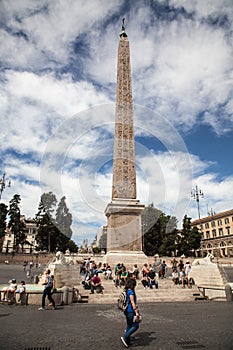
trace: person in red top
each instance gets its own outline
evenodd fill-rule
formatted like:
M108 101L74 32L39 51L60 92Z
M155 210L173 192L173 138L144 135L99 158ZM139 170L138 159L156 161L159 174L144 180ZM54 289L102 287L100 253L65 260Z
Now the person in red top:
M103 288L101 284L101 280L99 276L98 277L98 273L96 273L91 280L91 294L93 294L95 290L97 294L98 293L102 293L103 295Z

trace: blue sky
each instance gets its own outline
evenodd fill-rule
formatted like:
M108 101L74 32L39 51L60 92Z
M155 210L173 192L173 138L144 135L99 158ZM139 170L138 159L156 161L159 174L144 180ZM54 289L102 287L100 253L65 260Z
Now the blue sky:
M0 5L0 63L1 166L0 171L12 180L12 186L3 192L2 201L7 204L16 192L21 195L21 212L28 217L34 217L37 211L41 193L53 190L59 200L64 194L73 217L73 239L80 245L85 237L91 243L99 227L107 222L103 212L111 198L111 188L117 57L119 35L123 16L130 44L133 91L137 172L137 197L145 206L152 202L154 206L178 218L180 228L185 214L194 219L198 217L196 202L190 198L190 192L197 185L206 195L200 202L201 216L206 216L211 207L216 213L233 208L232 192L233 184L232 148L233 144L233 42L232 37L233 5L231 0L193 1L177 0L165 1L121 0L60 0L21 1L1 0Z

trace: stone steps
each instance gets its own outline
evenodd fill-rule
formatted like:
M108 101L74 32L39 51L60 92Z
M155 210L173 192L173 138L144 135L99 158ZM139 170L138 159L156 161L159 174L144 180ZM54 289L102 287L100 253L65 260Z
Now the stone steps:
M171 277L163 280L159 280L159 289L147 289L145 290L139 279L137 282L136 293L137 295L138 303L143 302L172 302L177 301L181 302L188 301L194 301L196 297L192 295L198 293L197 287L192 285L192 288L184 288L180 285L176 285L172 282ZM119 296L123 288L116 288L114 285L112 280L107 281L103 280L102 282L104 289L104 294L90 294L89 295L90 291L82 290L80 287L80 293L89 303L94 304L116 304Z

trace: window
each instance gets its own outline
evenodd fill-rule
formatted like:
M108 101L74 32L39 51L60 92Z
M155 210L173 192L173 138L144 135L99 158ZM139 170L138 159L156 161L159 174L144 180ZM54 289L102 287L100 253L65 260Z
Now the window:
M223 229L221 227L219 230L219 236L223 236Z
M202 231L203 227L203 224L200 224L200 228Z
M209 227L209 223L206 223L205 226L206 229L210 228Z
M226 227L226 231L227 235L228 235L232 234L230 232L230 227Z
M214 239L216 236L216 229L214 229L213 231L212 229L212 235Z
M209 239L210 237L210 232L208 231L206 231L206 239Z
M215 222L213 220L211 223L212 228L213 227L215 227Z
M225 218L225 224L229 224L229 218Z
M220 220L222 219L218 220L218 226L222 226L222 220Z

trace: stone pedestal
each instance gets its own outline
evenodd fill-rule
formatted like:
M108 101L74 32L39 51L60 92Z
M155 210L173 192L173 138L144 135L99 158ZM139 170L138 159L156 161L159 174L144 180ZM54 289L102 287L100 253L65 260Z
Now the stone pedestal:
M111 251L106 254L103 259L103 262L108 263L111 267L113 270L118 263L122 263L126 266L127 270L132 271L135 263L137 265L140 271L141 270L144 264L149 262L148 261L148 257L141 251L134 251L136 252L130 251L124 251L121 250L117 251Z
M108 221L107 228L107 253L104 260L112 266L118 263L125 263L129 268L129 265L139 264L142 265L148 261L147 256L142 252L142 246L141 213L145 206L141 204L139 200L131 199L115 199L110 203L109 203L105 211Z
M51 270L51 274L54 275L55 285L56 288L60 288L66 286L70 287L79 286L80 282L80 278L79 267L76 265L67 265L58 263L54 262L56 263L50 263L48 268Z

